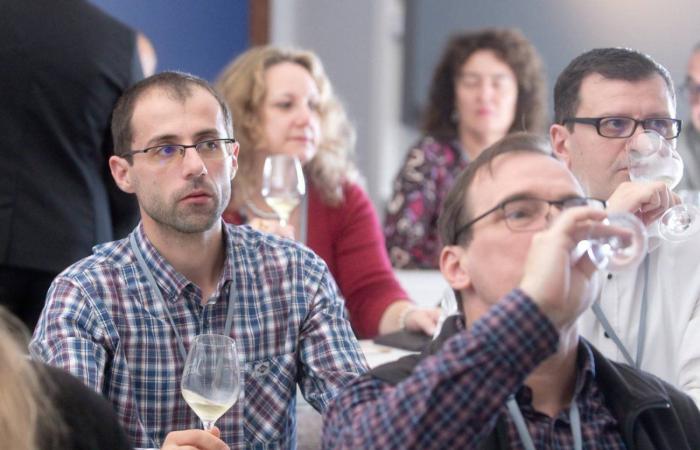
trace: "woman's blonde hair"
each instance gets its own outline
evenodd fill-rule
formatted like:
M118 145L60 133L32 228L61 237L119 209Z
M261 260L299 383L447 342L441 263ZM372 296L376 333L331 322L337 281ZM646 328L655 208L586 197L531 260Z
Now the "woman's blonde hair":
M318 57L310 51L270 46L252 47L228 65L219 77L216 86L231 109L237 139L240 145L238 161L239 168L233 183L233 197L237 203L242 200L236 196L249 195L250 190L256 188L259 175L254 169L253 153L264 139L262 120L260 108L266 96L265 71L276 64L287 62L298 64L306 69L315 81L319 91L319 107L321 134L317 154L304 166L305 173L327 204L336 205L343 199L343 183L356 180L359 175L352 159L355 141L355 133L341 104L335 96L330 82Z
M0 405L0 435L5 443L10 443L13 450L37 450L41 434L52 435L54 430L60 432L60 422L55 414L55 410L40 380L41 373L37 367L32 364L25 352L28 334L23 324L0 305L0 397L3 401Z

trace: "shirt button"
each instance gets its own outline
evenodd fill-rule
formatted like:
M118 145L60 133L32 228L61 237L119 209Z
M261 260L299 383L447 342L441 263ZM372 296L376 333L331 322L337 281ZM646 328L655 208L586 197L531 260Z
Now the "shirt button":
M613 274L612 273L608 273L607 278L609 280L611 280L613 278Z
M604 337L609 339L610 337L607 331L605 332L604 333Z
M257 364L253 369L253 376L256 378L260 378L265 376L269 372L270 366L268 362L264 362Z

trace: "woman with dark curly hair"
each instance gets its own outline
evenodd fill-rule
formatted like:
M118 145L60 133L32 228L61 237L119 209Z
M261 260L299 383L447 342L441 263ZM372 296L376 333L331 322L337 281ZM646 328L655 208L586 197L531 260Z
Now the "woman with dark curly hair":
M388 203L384 228L388 250L393 266L397 268L436 269L441 246L437 231L437 220L445 197L457 175L484 149L510 132L521 131L543 132L545 125L545 84L542 63L536 50L519 30L489 28L456 34L451 37L433 74L427 107L424 113L422 128L424 136L409 152L394 182L392 197Z

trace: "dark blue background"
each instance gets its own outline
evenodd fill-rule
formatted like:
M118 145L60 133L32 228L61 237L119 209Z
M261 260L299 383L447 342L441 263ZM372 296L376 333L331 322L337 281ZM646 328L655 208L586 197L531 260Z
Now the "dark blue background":
M94 4L118 19L148 36L156 49L158 60L157 71L172 70L180 70L194 74L213 82L224 66L249 46L249 0L89 0Z

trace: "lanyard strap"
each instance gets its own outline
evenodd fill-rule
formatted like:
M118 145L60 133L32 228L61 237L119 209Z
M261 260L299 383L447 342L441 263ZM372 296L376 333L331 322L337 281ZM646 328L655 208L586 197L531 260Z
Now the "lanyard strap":
M592 305L592 310L596 317L602 325L605 332L613 341L618 348L629 365L636 368L640 368L643 356L646 334L646 327L648 303L649 256L648 253L644 260L645 272L641 302L640 317L638 326L636 359L632 359L632 357L611 325L603 311L598 300Z
M308 228L308 198L309 194L302 196L300 215L300 242L307 246Z
M513 395L508 397L506 404L509 413L514 422L521 441L526 450L536 450L533 441L529 432L524 418ZM574 397L569 412L570 426L573 438L575 450L582 450L582 435L579 408Z
M132 233L129 238L131 248L135 255L138 263L142 271L145 275L151 288L162 305L164 309L177 340L178 349L184 363L187 357L187 352L185 348L183 340L176 326L170 311L169 312L168 304L165 300L153 276L146 263L142 253L138 247L136 240ZM227 315L225 326L225 335L229 337L231 333L233 314L233 310L234 280L229 287L229 293Z

